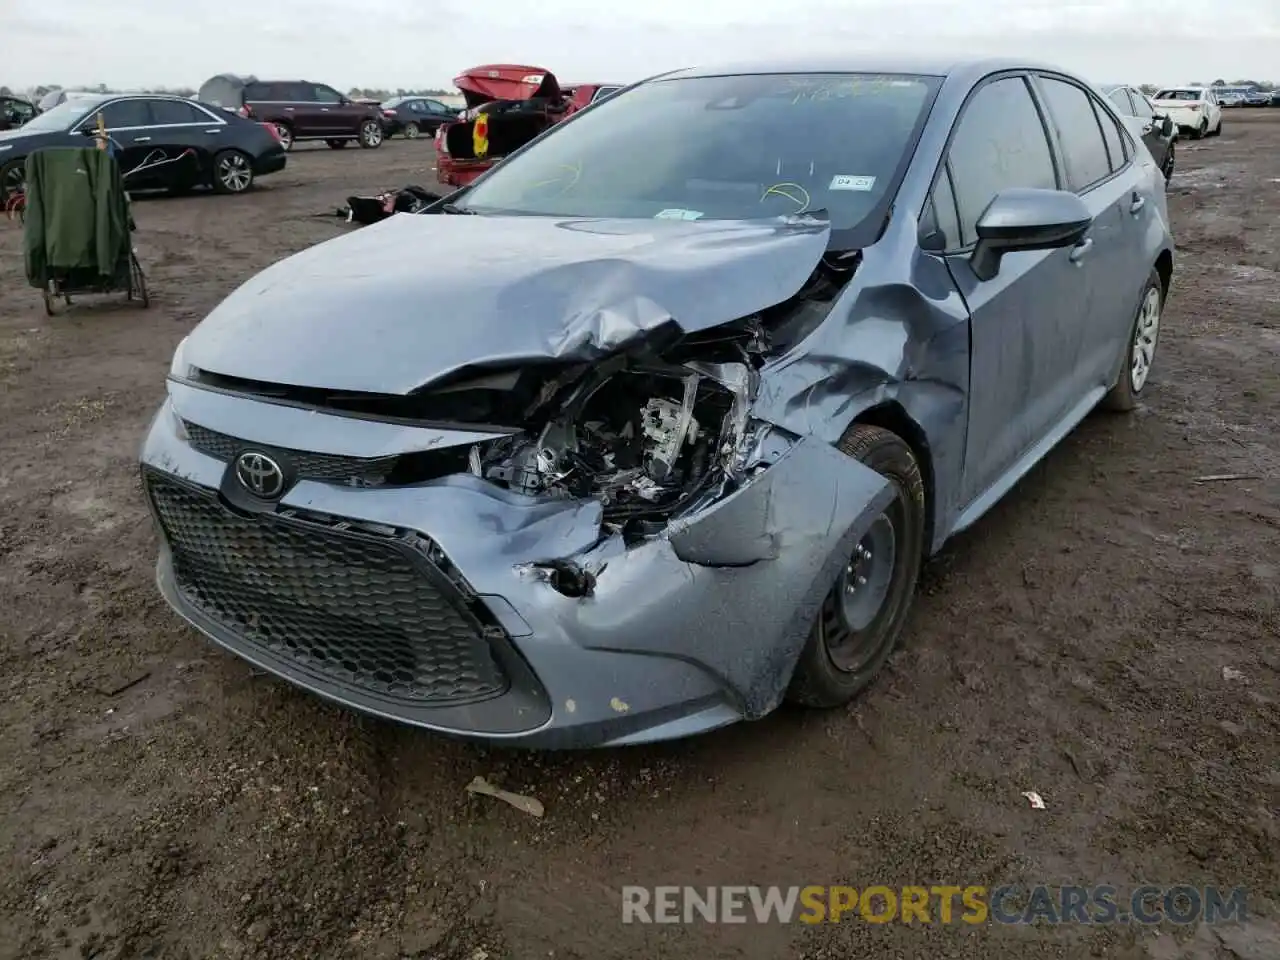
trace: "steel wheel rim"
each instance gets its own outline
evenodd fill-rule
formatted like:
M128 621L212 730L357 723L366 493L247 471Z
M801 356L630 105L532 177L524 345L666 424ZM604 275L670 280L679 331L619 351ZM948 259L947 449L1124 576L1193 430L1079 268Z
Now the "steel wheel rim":
M365 130L366 130L365 142L372 146L376 146L381 143L382 135L380 127L371 122L366 124Z
M1133 393L1141 392L1147 381L1154 358L1158 340L1161 308L1159 291L1153 287L1148 290L1137 318L1132 347L1130 376Z
M415 139L419 137L420 131L416 123L410 123L405 127L404 134L407 139Z
M242 192L247 188L251 179L251 172L245 158L237 154L223 158L219 164L219 178L226 189L231 192Z

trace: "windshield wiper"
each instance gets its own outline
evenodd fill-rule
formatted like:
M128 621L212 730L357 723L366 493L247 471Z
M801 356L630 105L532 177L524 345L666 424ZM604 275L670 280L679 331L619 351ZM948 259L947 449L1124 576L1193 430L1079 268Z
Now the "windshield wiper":
M441 209L444 213L458 215L476 215L475 211L463 208L452 202L446 202L441 205Z

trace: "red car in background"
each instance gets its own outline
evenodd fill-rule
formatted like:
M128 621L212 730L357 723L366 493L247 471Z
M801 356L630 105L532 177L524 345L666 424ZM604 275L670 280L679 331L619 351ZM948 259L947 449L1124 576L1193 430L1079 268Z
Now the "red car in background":
M454 86L462 92L467 106L456 121L443 124L436 130L437 176L441 183L456 187L469 184L505 156L532 140L552 125L621 88L622 84L591 83L562 87L551 72L536 66L508 64L491 64L471 68L453 79ZM476 119L482 115L487 128L485 149L477 156L475 134Z

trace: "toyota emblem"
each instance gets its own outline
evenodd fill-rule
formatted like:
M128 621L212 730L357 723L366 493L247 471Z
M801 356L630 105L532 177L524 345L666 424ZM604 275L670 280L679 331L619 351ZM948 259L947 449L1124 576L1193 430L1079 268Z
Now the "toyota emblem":
M236 477L242 486L252 494L263 499L274 499L283 492L285 484L284 472L279 464L267 455L256 452L244 452L237 458L235 468Z

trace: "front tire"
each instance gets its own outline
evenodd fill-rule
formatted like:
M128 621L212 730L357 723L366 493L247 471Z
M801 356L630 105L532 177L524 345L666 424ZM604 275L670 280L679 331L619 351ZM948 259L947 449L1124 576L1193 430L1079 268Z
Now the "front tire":
M1102 404L1105 409L1117 412L1128 412L1135 408L1148 381L1157 348L1165 296L1160 274L1153 269L1144 286L1137 313L1125 344L1120 373L1116 383L1103 399Z
M1215 127L1210 135L1214 137L1218 137L1221 136L1222 130L1222 121L1221 117L1220 117Z
M1176 165L1176 149L1174 143L1170 143L1168 149L1162 171L1166 180L1166 188L1174 173Z
M375 120L367 120L362 123L359 129L358 140L361 147L367 149L377 148L381 145L383 138L382 126Z
M215 192L222 194L235 194L244 193L252 187L254 180L251 158L237 150L223 150L214 157L212 185Z
M4 204L12 194L22 192L25 179L25 160L15 160L0 166L0 205Z
M847 704L871 684L897 645L915 594L918 575L923 556L926 513L925 489L921 469L909 445L889 430L865 424L853 424L839 441L838 449L884 476L893 484L895 497L854 549L850 560L827 595L795 668L786 697L793 702L809 707L832 708Z

